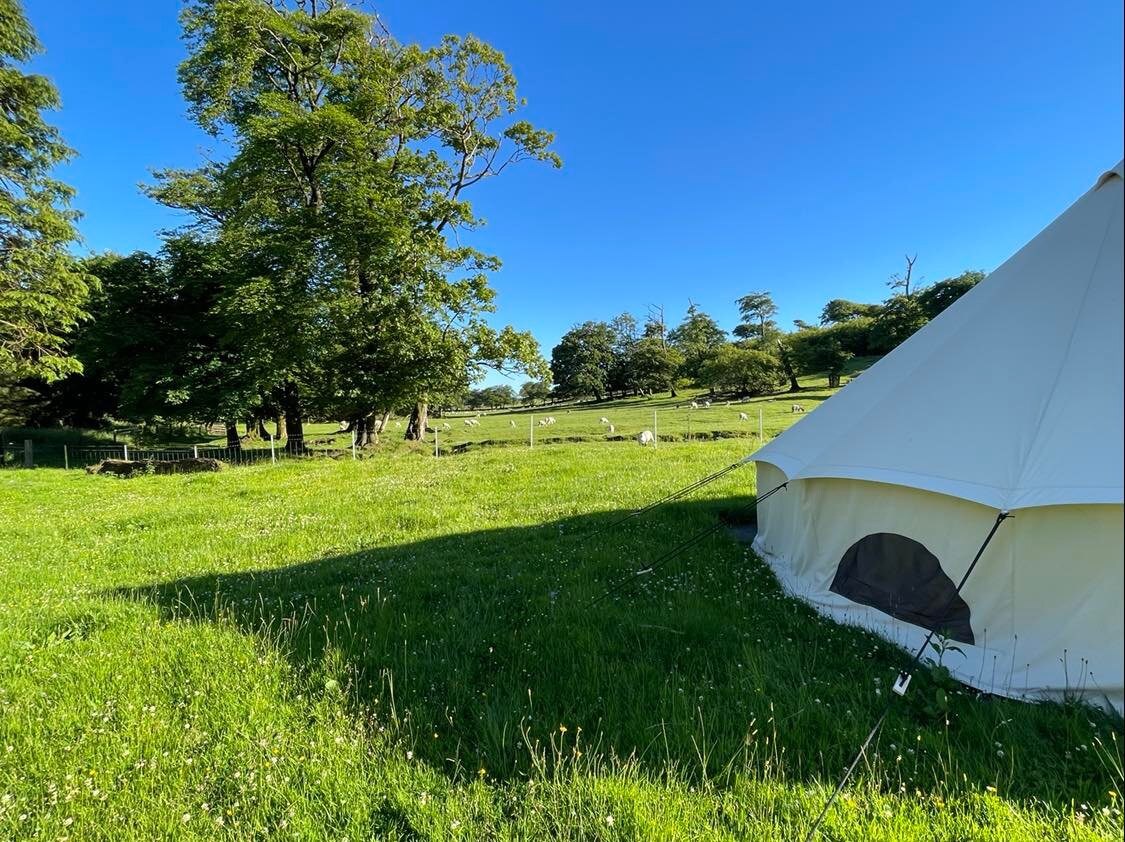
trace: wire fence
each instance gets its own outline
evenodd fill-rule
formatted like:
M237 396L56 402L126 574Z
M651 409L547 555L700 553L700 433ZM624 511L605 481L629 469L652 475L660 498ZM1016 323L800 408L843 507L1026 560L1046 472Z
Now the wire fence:
M62 467L68 469L82 469L112 460L132 462L171 463L193 460L211 459L234 465L273 463L283 460L324 458L339 459L357 459L363 456L362 451L347 442L339 444L321 439L312 440L307 444L300 438L292 437L282 442L271 441L243 447L197 445L177 447L140 447L127 444L101 443L97 444L61 443L31 439L0 439L0 468Z

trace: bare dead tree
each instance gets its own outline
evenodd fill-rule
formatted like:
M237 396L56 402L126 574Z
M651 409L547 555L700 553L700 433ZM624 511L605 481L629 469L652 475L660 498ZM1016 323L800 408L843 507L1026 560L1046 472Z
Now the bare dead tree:
M906 266L906 270L904 274L895 273L887 284L893 289L902 289L904 295L909 298L911 295L912 271L918 256L916 252L914 256L905 255Z

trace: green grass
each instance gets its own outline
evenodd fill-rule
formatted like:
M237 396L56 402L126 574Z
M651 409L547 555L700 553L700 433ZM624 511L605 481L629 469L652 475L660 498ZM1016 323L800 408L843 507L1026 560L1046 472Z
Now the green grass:
M592 535L610 519L744 456L748 441L664 444L658 451L614 442L484 450L437 460L406 451L355 462L308 461L206 474L120 480L52 470L0 472L0 838L23 839L791 839L800 837L880 709L903 653L859 630L836 626L781 593L771 573L745 547L718 533L633 591L590 608L594 596L753 493L753 468L737 471L689 500L605 534ZM1122 835L1120 723L1078 706L1033 705L954 694L947 718L926 713L927 677L919 675L824 827L823 839L1103 839Z

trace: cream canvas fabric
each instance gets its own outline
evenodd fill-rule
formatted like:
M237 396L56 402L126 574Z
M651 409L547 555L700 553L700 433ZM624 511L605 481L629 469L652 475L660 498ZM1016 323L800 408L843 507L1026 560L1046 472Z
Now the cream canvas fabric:
M971 615L973 642L944 660L959 679L984 690L1024 698L1058 697L1071 692L1122 710L1123 698L1123 455L1125 389L1123 327L1123 171L1120 163L1039 235L950 308L818 409L748 458L757 462L760 493L788 481L788 488L761 504L756 547L789 589L838 619L866 626L909 648L920 644L928 630L889 606L908 599L909 581L880 608L843 596L837 578L844 553L868 535L893 534L918 543L941 564L937 575L951 592L1001 511L1011 511L961 593ZM886 558L879 579L875 588L886 588Z

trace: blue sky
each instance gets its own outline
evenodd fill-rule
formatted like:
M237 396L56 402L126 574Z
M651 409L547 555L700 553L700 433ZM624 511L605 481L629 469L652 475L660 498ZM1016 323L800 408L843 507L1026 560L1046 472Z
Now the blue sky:
M783 325L798 317L812 322L830 297L881 300L906 251L919 254L916 272L931 282L969 268L994 269L1123 156L1122 3L822 3L508 2L467 3L389 0L376 8L398 39L433 44L444 32L474 33L503 50L516 70L532 121L556 132L564 169L525 164L476 190L472 198L489 223L470 240L505 261L497 276L499 319L535 332L546 354L572 323L662 304L674 324L692 299L728 328L736 323L734 299L751 290L771 290ZM56 81L64 103L54 120L80 156L61 173L77 190L86 250L156 249L159 231L180 221L138 193L152 167L192 166L212 143L187 121L175 75L182 53L175 0L117 0L113 3L25 0L27 12L47 50L33 66Z

